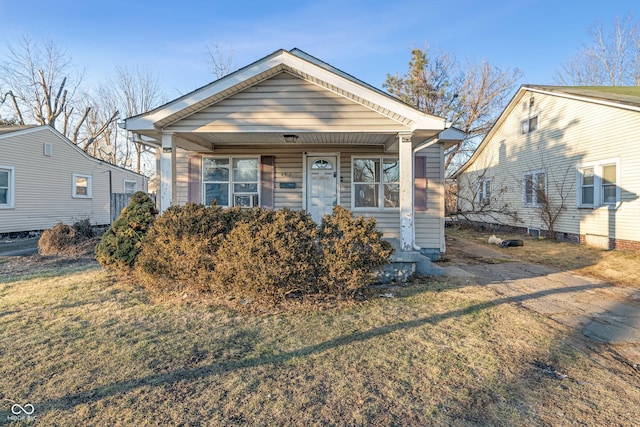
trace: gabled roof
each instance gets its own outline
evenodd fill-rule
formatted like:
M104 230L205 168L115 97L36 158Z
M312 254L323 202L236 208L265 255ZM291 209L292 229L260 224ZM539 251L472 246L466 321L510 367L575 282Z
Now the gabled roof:
M6 126L0 126L0 134L4 134L9 133L16 132L20 130L28 129L37 126L35 125L10 125Z
M500 115L495 124L481 142L467 162L463 165L453 174L453 178L455 178L470 166L482 151L505 120L506 118L520 102L525 93L529 92L538 93L555 96L612 107L636 111L640 112L640 87L636 86L557 86L535 85L522 85Z
M616 104L621 107L627 106L634 107L640 107L640 86L555 86L529 85L525 86L531 90L545 91L555 95L563 96L571 95L582 98L585 101L597 102L607 101Z
M83 150L62 134L54 128L48 125L23 125L19 126L6 126L0 127L0 145L2 140L11 138L17 136L23 135L36 132L47 132L59 139L64 143L70 146L86 158L94 162L102 164L111 168L122 170L140 176L147 178L143 175L135 172L96 158L90 155Z
M247 66L146 113L125 119L125 129L135 132L139 132L159 130L188 116L282 72L287 72L326 88L395 120L406 124L409 131L424 129L444 130L447 126L443 118L426 114L390 95L365 83L298 49L286 50L281 49Z

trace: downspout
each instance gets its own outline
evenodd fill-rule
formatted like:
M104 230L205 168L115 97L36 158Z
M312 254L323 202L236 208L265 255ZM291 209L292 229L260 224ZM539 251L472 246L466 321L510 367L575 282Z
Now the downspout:
M112 207L113 209L112 198L113 193L112 190L112 170L110 169L108 170L109 180L109 212L110 224L114 223L113 222L112 215Z

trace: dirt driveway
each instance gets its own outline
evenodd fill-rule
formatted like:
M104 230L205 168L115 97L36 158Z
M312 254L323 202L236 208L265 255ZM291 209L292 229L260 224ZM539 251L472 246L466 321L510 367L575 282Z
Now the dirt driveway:
M596 279L583 277L540 265L521 261L509 255L509 252L517 252L517 247L510 248L506 251L498 250L461 238L448 236L447 242L446 262L443 263L448 275L463 278L488 287L495 291L498 297L542 314L572 328L589 346L606 345L620 361L640 371L640 290L611 285Z

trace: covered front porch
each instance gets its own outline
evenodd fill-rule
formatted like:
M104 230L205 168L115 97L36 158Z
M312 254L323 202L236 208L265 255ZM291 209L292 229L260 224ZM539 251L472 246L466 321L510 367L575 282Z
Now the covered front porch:
M234 73L145 114L127 119L125 126L139 140L158 147L159 205L161 212L173 204L216 202L224 206L259 206L277 209L284 207L307 210L317 222L338 203L359 215L374 217L386 237L396 240L401 252L428 250L439 253L444 251L443 221L444 207L444 186L443 154L446 145L461 138L461 131L448 127L443 119L427 115L299 50L276 52Z

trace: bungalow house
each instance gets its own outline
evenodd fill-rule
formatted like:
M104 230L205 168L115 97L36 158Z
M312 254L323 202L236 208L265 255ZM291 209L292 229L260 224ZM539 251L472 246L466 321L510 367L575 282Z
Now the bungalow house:
M616 248L640 250L640 199L640 87L562 87L525 85L520 88L471 158L456 174L459 190L459 209L473 221L511 226L536 235L553 231L556 237L612 249Z
M357 215L374 218L385 237L395 240L402 252L420 253L436 260L445 251L444 226L443 158L446 145L463 138L461 132L448 126L444 119L426 114L375 88L297 49L277 51L235 72L146 113L126 119L124 127L143 142L157 147L160 180L159 207L162 212L173 204L198 203L208 204L214 201L223 206L256 206L305 210L318 222L337 205L345 206Z
M0 127L0 235L48 229L59 222L71 224L82 219L88 219L94 225L108 225L111 220L111 193L132 193L138 190L147 191L147 177L91 157L52 127L45 126L16 126Z

